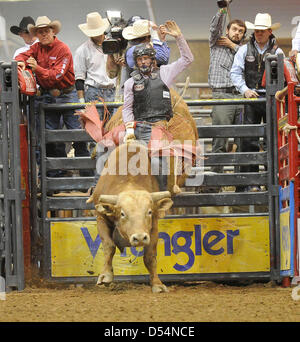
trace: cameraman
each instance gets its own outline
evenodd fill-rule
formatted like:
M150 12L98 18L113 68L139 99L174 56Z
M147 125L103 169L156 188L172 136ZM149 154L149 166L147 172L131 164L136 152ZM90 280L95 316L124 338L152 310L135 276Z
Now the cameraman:
M130 74L134 69L135 62L134 64L133 52L136 45L143 43L151 42L156 52L156 62L158 66L165 65L169 63L170 49L165 40L167 31L164 25L157 26L149 20L143 19L137 15L128 20L127 27L124 28L122 34L125 39L128 40L128 46L124 54L124 57L121 57L117 60L110 60L110 64L107 69L110 77L116 77L118 72L120 71L120 65L123 66L121 73L121 85L122 87L126 80L130 78Z
M115 98L116 80L110 78L107 73L106 68L108 55L104 54L102 48L102 44L105 37L104 33L109 26L109 22L106 18L102 18L98 12L94 12L87 14L87 22L83 24L77 25L80 29L89 39L76 50L74 58L74 66L77 94L80 103L99 101L99 97L103 98L106 101L113 102ZM101 121L103 118L103 109L98 109Z

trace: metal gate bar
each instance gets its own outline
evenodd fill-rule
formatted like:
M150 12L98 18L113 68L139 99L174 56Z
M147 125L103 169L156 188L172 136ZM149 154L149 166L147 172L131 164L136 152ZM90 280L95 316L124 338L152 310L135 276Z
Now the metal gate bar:
M42 228L44 239L43 257L44 261L43 273L46 278L51 278L51 253L50 224L58 219L47 217L47 212L54 210L93 209L93 204L86 204L86 197L76 196L78 197L63 197L47 196L47 192L52 191L62 191L86 189L92 184L89 178L68 177L54 178L46 177L46 171L51 169L68 168L76 168L87 167L87 158L50 158L46 156L46 144L50 142L85 141L88 139L88 135L83 131L61 130L46 130L44 125L45 115L46 111L63 110L70 108L74 108L74 105L42 105L40 109L40 116L42 123L41 137L42 147L42 170L41 174L42 190ZM174 207L217 206L232 205L268 205L269 202L268 191L257 193L230 193L208 194L198 193L177 195L174 199ZM241 125L232 127L228 126L212 126L198 127L198 131L201 137L210 137L214 135L228 137L242 137L247 136L266 137L266 124L260 125ZM268 185L268 172L259 172L261 173L217 174L213 176L205 175L204 180L205 185L213 184L230 185L228 184L242 185L257 184ZM208 163L212 165L223 163L217 157L223 158L223 162L229 162L233 165L248 164L251 162L264 165L268 164L268 152L253 152L249 153L219 154L219 156L211 154L211 158ZM268 275L255 272L246 276L251 278L270 277L270 272ZM219 276L222 278L232 278L238 277L243 278L246 274L228 274ZM71 281L75 282L79 279L55 279L55 281ZM243 103L253 103L253 100L239 100ZM62 219L62 218L58 221L64 221L77 220L72 218ZM209 275L204 275L200 274L197 279L204 277L209 278ZM211 278L218 278L218 275L212 274ZM259 102L266 102L266 99L259 99ZM80 282L84 280L80 276ZM88 280L92 281L91 277Z
M20 114L17 63L15 62L10 63L1 63L0 66L1 101L1 132L2 152L3 174L2 172L4 221L5 272L4 272L7 292L13 288L23 290L25 286L24 279L24 264L22 218L22 200L24 197L24 192L21 187L20 138Z
M271 279L280 280L280 224L279 191L278 168L278 138L277 115L277 109L275 97L275 93L284 87L284 65L284 55L282 54L277 55L270 55L266 57L265 67L266 73L266 110L267 132L268 159L269 161L268 166L269 184L272 185L268 192L269 200L269 224L270 238L271 260Z

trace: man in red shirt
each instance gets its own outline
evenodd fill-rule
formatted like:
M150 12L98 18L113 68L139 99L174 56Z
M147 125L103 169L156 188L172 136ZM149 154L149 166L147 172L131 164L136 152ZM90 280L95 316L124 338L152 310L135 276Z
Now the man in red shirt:
M30 67L36 76L37 82L40 87L40 96L36 96L36 102L37 108L39 103L71 103L76 95L75 86L74 88L75 80L73 65L73 58L70 50L68 46L56 37L61 28L61 24L58 20L52 21L46 16L37 17L36 25L28 24L28 31L38 37L39 42L32 46L29 50L18 55L16 59L21 68ZM46 125L46 129L57 129L61 128L61 118L68 129L80 129L81 127L77 116L74 115L74 110L60 112L56 111L51 113L46 113L45 117ZM65 144L61 143L54 143L46 145L47 156L52 157L66 157ZM75 152L75 156L90 156L85 142L75 142L73 145ZM49 171L47 176L58 177L64 174L59 170ZM90 176L94 174L91 171L83 170L79 173L83 176Z

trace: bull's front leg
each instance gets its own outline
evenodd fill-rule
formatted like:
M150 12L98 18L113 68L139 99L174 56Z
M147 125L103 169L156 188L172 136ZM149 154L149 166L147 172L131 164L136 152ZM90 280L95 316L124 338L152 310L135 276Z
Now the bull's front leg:
M115 253L116 247L111 237L111 232L104 219L100 217L97 217L97 226L99 235L101 239L103 248L104 256L104 264L102 269L102 273L99 276L97 281L97 285L102 284L108 284L112 282L114 277L113 272L112 261Z
M168 290L166 286L162 283L158 276L157 271L157 262L156 258L157 252L158 232L157 223L155 224L154 222L150 238L150 243L149 245L144 247L144 258L143 256L144 263L146 267L149 272L150 278L150 283L152 290L153 293L168 292Z

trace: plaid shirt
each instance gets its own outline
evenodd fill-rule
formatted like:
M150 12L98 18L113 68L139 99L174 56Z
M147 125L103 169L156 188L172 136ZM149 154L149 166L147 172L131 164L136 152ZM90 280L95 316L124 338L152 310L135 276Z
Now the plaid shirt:
M211 88L225 88L233 86L230 76L230 72L233 62L235 54L240 47L236 46L235 51L227 47L221 46L217 46L216 43L222 34L223 25L226 18L224 13L218 12L212 19L210 27L210 36L209 40L210 52L210 63L208 75L208 82Z

